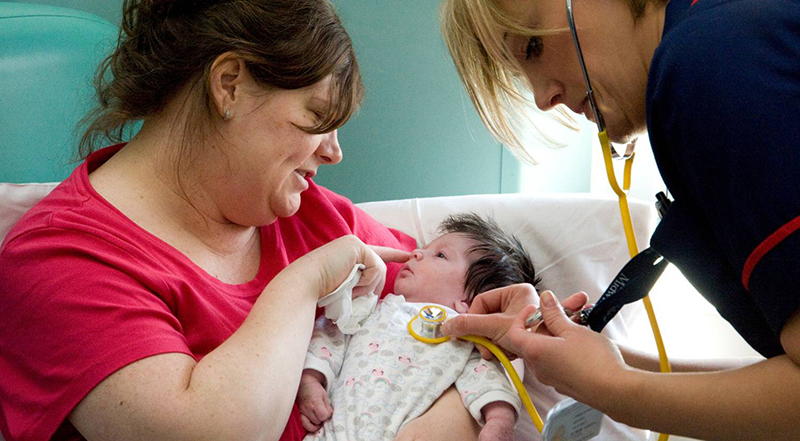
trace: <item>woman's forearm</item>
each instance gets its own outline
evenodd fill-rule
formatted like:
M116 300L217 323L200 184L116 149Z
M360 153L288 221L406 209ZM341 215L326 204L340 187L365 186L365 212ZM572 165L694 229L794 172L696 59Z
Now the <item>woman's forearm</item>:
M69 420L86 439L115 441L149 439L194 440L277 440L282 434L297 392L303 361L312 330L315 308L319 287L311 279L289 271L280 273L267 287L244 322L232 336L198 362L186 354L169 353L147 357L122 368L102 381L73 410Z
M673 372L708 372L734 369L744 367L758 362L764 360L764 357L751 356L746 357L738 357L707 359L679 359L669 358L670 365ZM640 369L652 372L660 372L660 366L657 354L647 352L635 349L631 347L617 343L617 346L622 354L627 365Z
M784 355L738 369L717 372L686 374L661 374L632 369L609 385L613 388L608 390L596 405L613 419L637 427L644 427L660 432L711 440L800 440L800 377L800 368Z
M221 421L219 426L226 426L244 433L230 434L238 439L276 439L280 437L292 407L299 383L307 347L312 333L318 287L303 277L282 277L280 273L267 287L239 329L227 340L198 363L193 372L186 393L194 396L193 401L214 405L225 404L237 410L231 413L239 421L233 425L229 415ZM261 434L255 438L241 437L248 434ZM213 425L207 418L205 422Z

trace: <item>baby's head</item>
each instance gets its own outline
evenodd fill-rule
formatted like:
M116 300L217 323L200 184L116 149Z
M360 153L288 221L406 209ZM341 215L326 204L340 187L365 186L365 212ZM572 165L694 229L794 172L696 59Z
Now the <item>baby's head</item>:
M440 236L421 249L415 250L398 275L395 284L395 292L402 295L410 302L431 302L451 307L459 312L465 312L476 295L491 289L518 283L528 283L535 284L539 282L530 257L516 237L503 232L496 223L472 213L450 215L439 226Z

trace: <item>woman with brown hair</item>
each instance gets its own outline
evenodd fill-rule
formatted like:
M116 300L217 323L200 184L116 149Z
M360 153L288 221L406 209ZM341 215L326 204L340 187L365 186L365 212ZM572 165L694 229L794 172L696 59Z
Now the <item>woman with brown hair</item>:
M608 414L613 419L633 426L704 439L800 440L800 278L800 199L796 195L800 174L800 123L800 2L767 0L446 0L443 17L447 42L467 91L491 131L508 145L521 149L518 134L527 128L525 107L534 105L544 112L559 107L590 118L613 141L624 143L647 130L660 174L674 199L651 239L651 247L676 266L751 346L766 358L758 361L673 363L673 370L693 373L653 374L659 364L568 320L550 292L543 293L541 303L546 332L527 333L522 318L533 311L533 290L507 291L483 298L470 312L495 314L459 316L444 328L453 334L485 334L534 365L539 380Z
M99 70L97 86L101 106L85 120L89 126L80 146L85 161L46 198L30 210L6 237L0 252L0 322L1 382L0 428L6 440L87 439L131 440L146 439L300 439L304 434L294 402L319 298L335 289L357 263L365 266L358 290L390 292L399 267L382 261L406 261L415 240L379 224L346 199L312 182L319 166L337 164L342 158L336 130L353 114L362 96L362 85L351 41L328 0L126 0L118 45ZM121 142L127 129L138 120L144 123L129 143ZM97 144L108 136L120 144L96 150ZM467 412L451 419L469 428Z

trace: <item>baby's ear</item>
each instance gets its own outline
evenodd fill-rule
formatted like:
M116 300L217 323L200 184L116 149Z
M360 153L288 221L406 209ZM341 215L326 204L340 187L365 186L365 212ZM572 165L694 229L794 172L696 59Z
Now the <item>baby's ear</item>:
M463 314L467 313L469 309L469 305L463 300L459 301L455 301L454 304L454 308L459 314Z

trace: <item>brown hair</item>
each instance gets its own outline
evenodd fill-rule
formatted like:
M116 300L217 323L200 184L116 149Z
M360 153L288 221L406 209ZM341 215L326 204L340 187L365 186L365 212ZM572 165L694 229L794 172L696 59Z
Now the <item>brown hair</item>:
M441 21L446 43L467 92L484 123L494 137L503 143L520 159L535 163L522 144L519 134L536 123L530 119L530 110L537 110L526 78L518 62L503 42L503 34L508 33L528 37L545 35L569 31L566 29L535 29L521 24L498 5L496 0L445 0L441 9ZM666 4L669 0L627 0L634 20L641 17L650 3ZM572 121L571 117L560 108L556 108L566 120ZM537 133L548 140L546 134Z
M329 0L124 0L121 30L116 50L101 63L94 83L100 105L81 121L87 127L80 142L78 155L84 158L107 138L115 142L121 142L127 128L137 121L158 114L186 87L201 92L193 94L198 101L189 107L183 145L187 144L189 135L200 136L215 125L208 85L210 66L219 55L230 51L242 56L251 75L263 88L297 89L312 85L331 75L330 108L317 125L305 129L310 133L327 133L343 125L356 110L363 95L363 88L351 40Z

